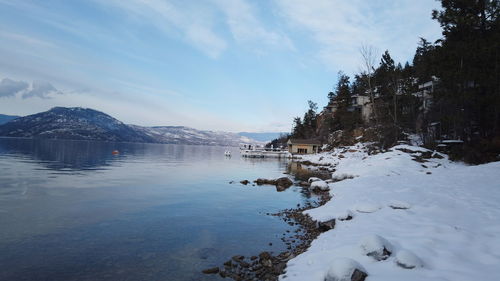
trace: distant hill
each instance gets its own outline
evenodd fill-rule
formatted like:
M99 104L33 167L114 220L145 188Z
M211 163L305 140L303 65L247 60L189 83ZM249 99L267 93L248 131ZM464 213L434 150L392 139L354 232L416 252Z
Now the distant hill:
M19 117L21 116L16 116L0 114L0 125L4 124L10 121Z
M262 142L234 133L224 132L204 131L182 126L168 126L148 127L133 125L128 125L104 113L92 109L75 107L76 108L55 107L48 111L14 119L0 126L0 136L9 137L43 138L52 139L94 140L126 142L162 143L237 146L244 144L255 144Z
M263 142L269 142L279 137L280 137L281 134L287 134L283 132L265 132L261 133L243 132L239 132L238 135L246 137Z
M48 111L18 118L0 126L0 136L15 137L41 138L58 139L89 140L115 141L130 142L154 142L154 139L142 133L135 130L112 117L104 113L92 109L82 108L73 108L55 107Z
M241 144L255 144L260 142L255 140L235 133L211 131L204 131L182 126L167 126L145 127L133 125L129 125L133 128L151 137L160 143L188 144L211 145L234 146L238 146Z

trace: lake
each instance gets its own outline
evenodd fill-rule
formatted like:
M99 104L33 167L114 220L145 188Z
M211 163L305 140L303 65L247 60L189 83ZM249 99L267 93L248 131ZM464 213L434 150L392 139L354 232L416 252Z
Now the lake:
M202 275L201 270L221 264L235 255L256 255L262 251L282 252L287 246L280 240L281 234L293 228L276 217L265 214L316 201L294 186L283 192L277 192L274 186L244 186L238 181L281 177L287 168L287 161L274 159L244 159L239 156L238 148L207 146L115 143L53 140L37 140L0 138L0 280L222 280L217 275ZM230 149L233 157L224 157L224 151ZM112 155L113 150L121 151L119 155Z

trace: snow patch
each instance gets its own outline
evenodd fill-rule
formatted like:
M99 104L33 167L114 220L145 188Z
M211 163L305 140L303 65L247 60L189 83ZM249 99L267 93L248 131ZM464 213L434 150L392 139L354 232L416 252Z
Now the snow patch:
M358 203L355 207L354 209L359 212L362 213L372 213L377 211L381 209L383 207L378 204L372 203Z
M324 280L327 281L351 281L351 278L356 270L366 273L366 270L356 261L352 259L346 258L337 258L333 260Z
M403 268L408 269L412 269L420 267L423 267L423 263L422 260L413 253L411 251L405 250L400 250L396 255L396 257L395 261L397 265Z

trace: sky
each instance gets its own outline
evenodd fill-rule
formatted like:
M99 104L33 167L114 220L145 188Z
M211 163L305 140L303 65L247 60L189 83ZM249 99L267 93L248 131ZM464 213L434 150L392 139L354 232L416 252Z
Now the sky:
M387 49L398 62L411 62L420 36L432 41L441 37L440 25L431 19L431 10L439 8L439 2L432 0L382 0L378 1L360 0L198 0L194 1L172 0L86 0L58 1L0 0L0 114L27 115L47 110L55 106L86 107L102 111L126 123L149 126L166 125L181 125L205 130L267 132L290 132L293 117L302 116L306 109L308 99L318 103L319 107L326 105L328 92L334 88L339 70L351 75L359 72L361 65L360 46L365 45L373 46L379 55Z

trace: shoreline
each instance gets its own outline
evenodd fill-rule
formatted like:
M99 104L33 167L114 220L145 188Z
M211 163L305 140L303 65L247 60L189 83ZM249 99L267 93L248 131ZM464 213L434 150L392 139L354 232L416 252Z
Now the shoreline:
M205 274L217 274L223 278L229 278L235 280L265 280L274 281L279 279L279 276L286 273L286 265L288 261L305 252L309 248L311 244L320 234L333 228L335 224L325 224L316 222L308 215L303 213L305 211L320 207L332 199L329 191L317 190L307 190L312 194L318 196L318 200L313 204L307 203L304 207L299 204L295 207L280 210L276 213L267 213L264 215L278 217L288 225L298 227L294 230L286 230L280 239L288 249L276 254L271 251L262 251L258 255L247 257L240 255L235 255L218 267L208 268L201 272ZM277 193L287 189L292 185L303 189L310 187L301 180L306 173L312 176L318 175L318 171L305 169L305 171L296 175L292 172L286 172L286 174L293 174L295 178L295 182L285 182L284 177L272 180L263 179L259 178L253 182L252 186L269 185L275 185ZM245 180L238 182L243 185L248 185L251 181ZM296 163L302 163L298 160ZM237 183L233 181L229 183Z
M303 157L301 161L306 163L312 171L329 170L332 179L328 181L329 191L323 191L318 204L285 209L272 215L297 228L295 232L285 234L282 240L287 246L288 250L277 254L262 252L257 256L249 257L235 256L216 271L222 276L238 280L260 280L321 281L326 280L363 281L368 275L370 280L377 281L442 279L447 280L470 280L474 277L496 276L500 272L489 264L498 264L500 257L494 254L499 250L500 239L492 233L500 232L500 208L496 204L500 199L500 190L496 189L500 183L495 176L500 168L500 161L476 166L450 161L446 155L417 146L397 145L385 151L374 151L365 144L357 144L352 146L337 148L329 152ZM471 258L455 260L456 255L466 255ZM295 185L304 186L300 179ZM340 280L335 276L345 276Z

